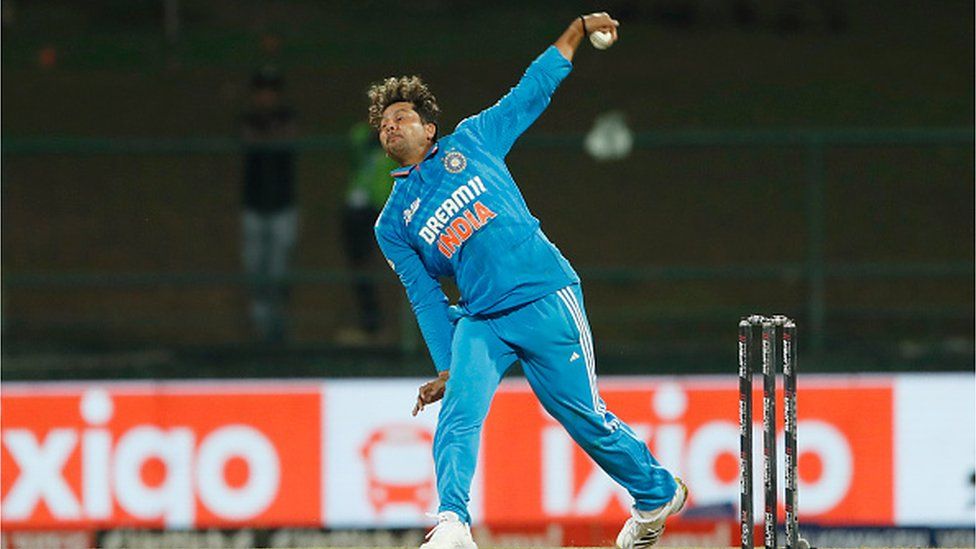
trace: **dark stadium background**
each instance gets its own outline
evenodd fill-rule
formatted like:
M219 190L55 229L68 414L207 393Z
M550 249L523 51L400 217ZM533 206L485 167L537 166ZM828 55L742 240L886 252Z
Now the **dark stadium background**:
M3 379L426 375L432 370L397 281L381 261L366 274L381 281L386 328L377 344L355 348L336 343L335 335L354 315L349 271L339 250L338 215L346 183L344 133L365 115L367 84L390 74L419 73L429 81L443 106L442 131L499 98L576 14L604 8L621 19L621 42L605 53L584 45L548 111L522 138L509 157L510 167L542 226L582 274L602 373L733 373L735 321L752 312L782 312L798 318L802 371L971 371L974 358L973 3L947 0L829 2L844 14L841 21L826 20L818 2L802 2L798 21L783 21L780 2L757 1L756 21L743 27L735 18L734 1L507 2L445 1L277 2L105 0L97 2L3 1L2 74L2 289ZM248 77L266 62L279 66L287 81L287 97L300 113L299 207L302 220L290 314L295 327L288 343L268 346L249 340L238 250L240 149L233 121L246 102ZM637 136L634 152L624 160L598 163L582 151L582 140L598 114L621 110Z

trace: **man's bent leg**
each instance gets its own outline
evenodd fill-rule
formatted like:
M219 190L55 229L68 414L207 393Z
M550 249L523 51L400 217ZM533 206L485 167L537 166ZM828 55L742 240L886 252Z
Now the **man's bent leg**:
M458 322L453 336L451 373L442 402L433 447L438 493L440 501L439 512L450 511L456 513L463 523L471 522L467 507L479 446L481 429L495 391L504 373L515 360L514 352L496 336L487 322L466 317Z
M579 286L570 286L518 310L505 327L502 337L518 349L526 377L543 406L567 431L570 435L610 477L627 490L635 498L635 508L642 510L654 510L669 502L675 493L677 485L673 477L653 456L644 442L623 422L608 411L597 389L593 348Z

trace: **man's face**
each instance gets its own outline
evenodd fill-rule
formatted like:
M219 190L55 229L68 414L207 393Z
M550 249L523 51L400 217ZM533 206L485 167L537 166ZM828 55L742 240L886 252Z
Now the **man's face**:
M436 132L436 126L431 123L425 124L410 102L398 102L389 105L384 111L379 130L379 137L381 145L391 158L403 165L418 163L432 141Z

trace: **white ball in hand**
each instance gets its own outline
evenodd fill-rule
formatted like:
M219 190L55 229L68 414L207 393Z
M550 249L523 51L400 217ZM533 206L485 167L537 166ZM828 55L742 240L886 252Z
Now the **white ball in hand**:
M600 50L604 50L610 47L614 41L611 33L607 31L593 31L589 36L590 41L595 48Z

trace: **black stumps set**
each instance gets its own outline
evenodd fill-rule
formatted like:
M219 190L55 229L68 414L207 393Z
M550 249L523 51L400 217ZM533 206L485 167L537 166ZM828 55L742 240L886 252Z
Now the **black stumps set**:
M754 520L753 503L753 413L752 408L753 372L760 363L763 380L763 474L764 497L763 536L765 549L777 549L777 514L778 504L776 448L776 370L781 367L784 391L785 485L785 531L788 547L792 549L809 549L809 544L799 536L797 514L797 430L796 407L796 325L792 319L781 315L771 316L753 315L744 318L739 322L738 344L739 372L740 472L740 517L742 549L752 549Z

